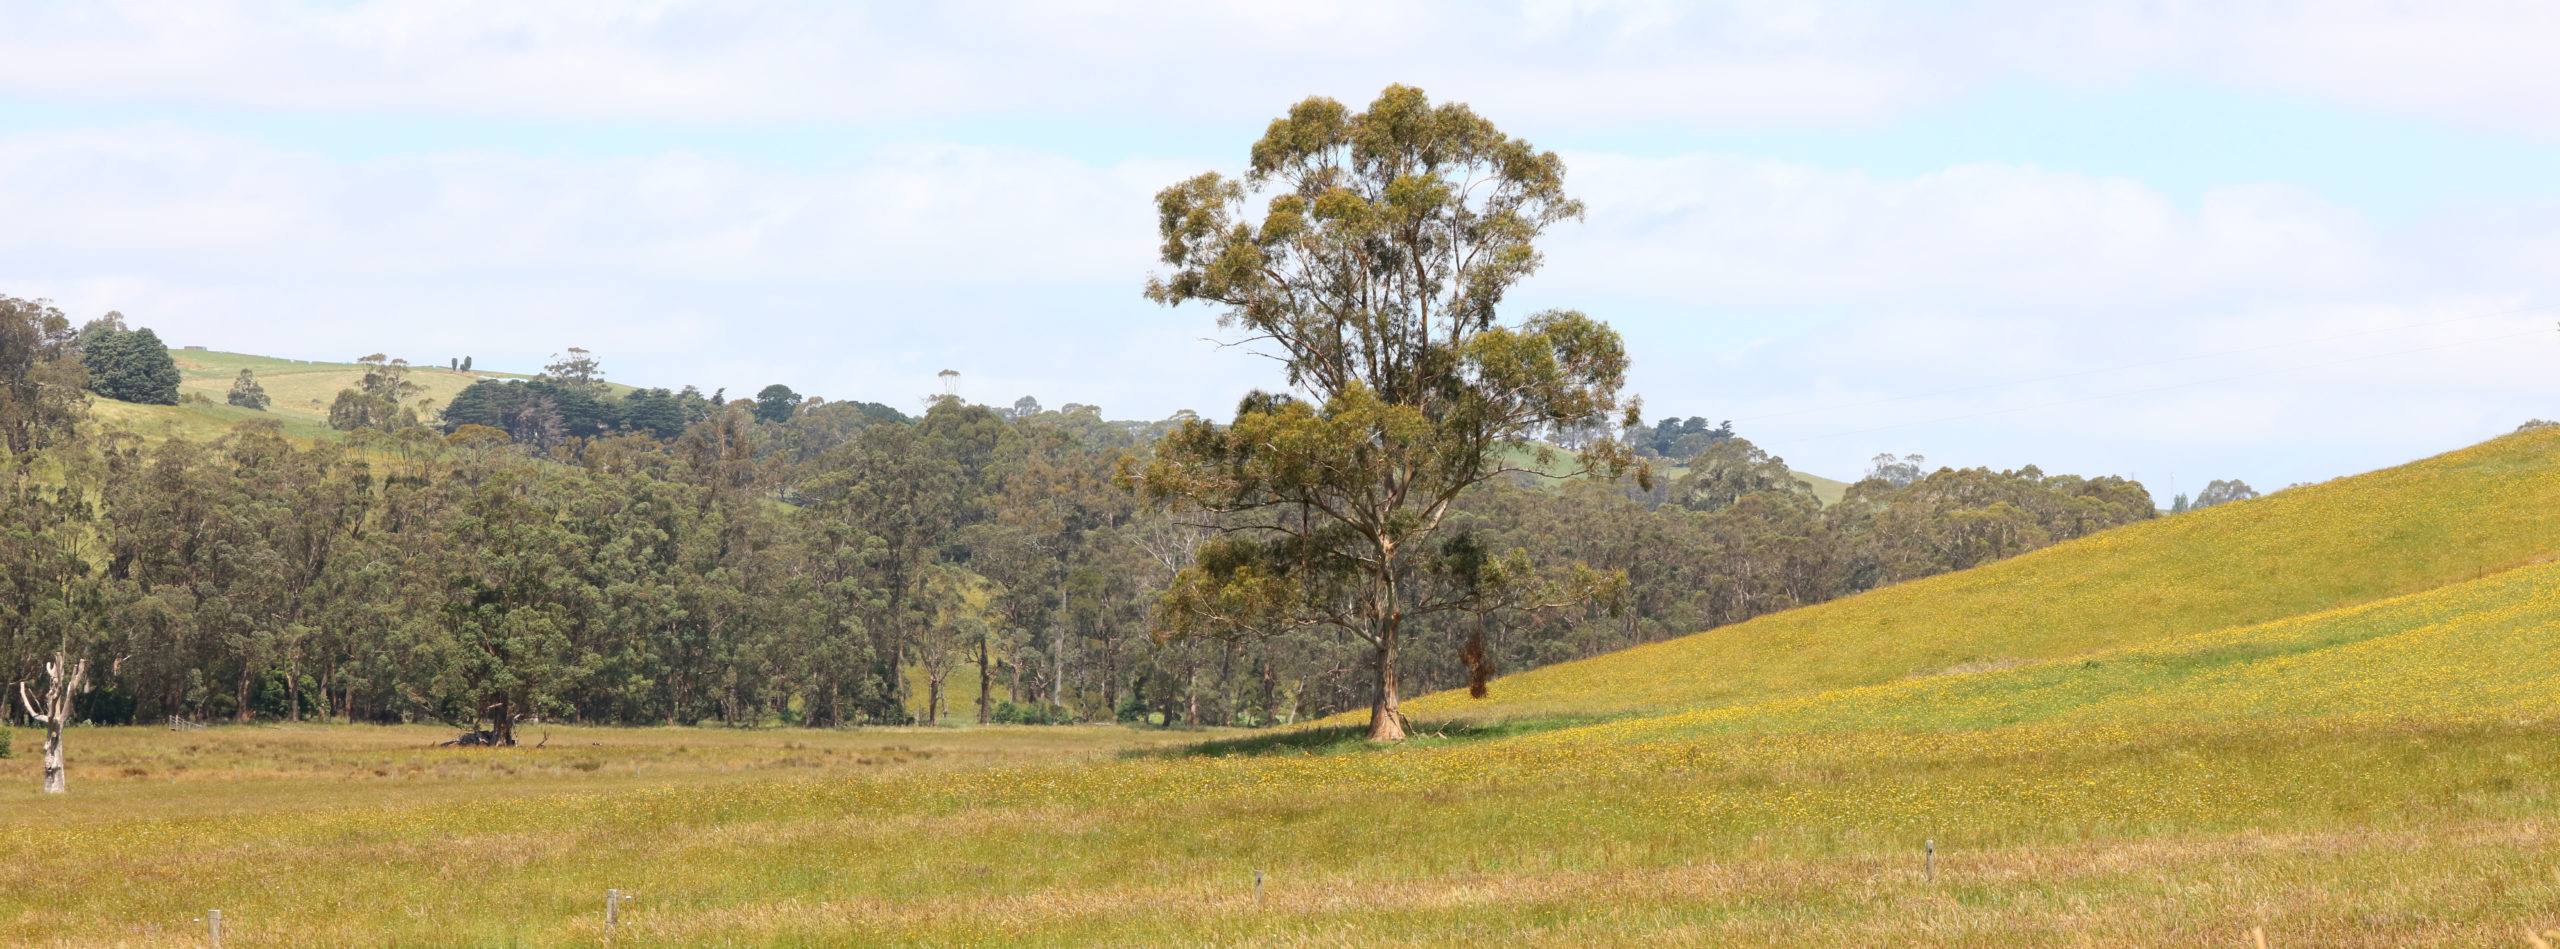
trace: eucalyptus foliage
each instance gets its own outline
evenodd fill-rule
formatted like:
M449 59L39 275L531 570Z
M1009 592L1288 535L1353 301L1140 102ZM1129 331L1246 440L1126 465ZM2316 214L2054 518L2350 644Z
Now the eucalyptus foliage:
M1504 133L1461 103L1432 104L1420 89L1391 85L1362 113L1322 97L1304 100L1267 128L1241 180L1209 172L1162 190L1157 200L1167 273L1149 280L1147 297L1167 306L1196 301L1219 309L1220 326L1285 367L1288 391L1248 395L1227 426L1194 420L1172 431L1133 479L1150 498L1206 514L1220 532L1172 582L1158 613L1168 635L1270 635L1315 625L1341 630L1370 645L1376 684L1369 735L1381 741L1402 738L1396 663L1404 626L1414 618L1455 611L1491 618L1503 610L1582 600L1598 582L1587 575L1565 582L1529 575L1526 554L1488 550L1465 532L1441 534L1452 505L1469 489L1510 472L1615 478L1636 464L1622 443L1600 438L1569 459L1535 438L1544 432L1637 421L1635 403L1619 397L1628 360L1617 333L1578 312L1550 310L1507 324L1498 315L1504 294L1541 264L1535 241L1551 226L1580 217L1582 205L1564 193L1562 160Z

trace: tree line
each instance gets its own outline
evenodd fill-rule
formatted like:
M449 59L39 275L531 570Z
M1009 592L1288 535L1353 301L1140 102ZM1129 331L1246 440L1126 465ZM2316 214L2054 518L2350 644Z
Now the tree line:
M860 403L805 399L778 421L754 400L694 403L673 431L638 426L578 437L453 420L357 429L343 442L298 442L257 421L213 441L146 440L86 424L78 337L42 302L8 299L0 417L10 456L0 563L0 648L9 682L46 683L46 662L88 665L71 717L89 721L308 719L485 723L503 736L523 721L836 725L962 720L1103 721L1260 725L1354 709L1370 702L1366 645L1313 625L1268 636L1160 639L1162 592L1216 534L1214 522L1143 501L1122 472L1190 419L1143 425L1106 421L1093 406L992 408L944 398L914 419ZM1582 566L1622 581L1569 608L1419 618L1398 664L1420 690L1460 687L1486 673L1578 658L2023 552L2153 514L2149 497L2131 481L1971 469L1911 477L1887 463L1827 509L1777 460L1729 434L1658 479L1505 477L1459 499L1451 523L1483 549L1552 573Z

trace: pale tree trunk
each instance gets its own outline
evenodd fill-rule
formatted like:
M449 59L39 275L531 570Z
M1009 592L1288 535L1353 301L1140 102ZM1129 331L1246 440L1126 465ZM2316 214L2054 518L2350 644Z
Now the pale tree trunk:
M1377 670L1377 686L1367 738L1372 741L1401 741L1407 737L1403 725L1403 717L1399 709L1397 662L1397 645L1391 630L1375 651Z
M1195 726L1199 724L1198 678L1199 674L1196 658L1187 664L1186 688L1186 705L1183 723L1187 726Z
M1064 673L1064 642L1067 632L1069 601L1062 572L1059 589L1059 601L1058 622L1053 625L1053 634L1051 664L1051 693L1049 703L1053 708L1061 705Z
M1398 638L1401 615L1398 600L1400 592L1393 573L1395 547L1381 542L1382 577L1373 591L1377 597L1371 612L1377 678L1371 718L1367 738L1372 741L1400 741L1407 738L1399 705L1397 664L1399 643Z
M44 709L40 711L29 697L23 680L18 687L21 704L31 718L47 727L44 749L43 792L53 794L64 793L67 789L62 744L62 731L72 712L72 697L78 693L85 679L86 659L71 665L68 675L63 672L68 661L67 650L61 650L45 666L46 680Z

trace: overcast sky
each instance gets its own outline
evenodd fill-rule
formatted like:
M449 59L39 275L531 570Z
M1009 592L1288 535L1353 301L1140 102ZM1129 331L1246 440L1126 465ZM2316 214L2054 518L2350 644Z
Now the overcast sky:
M593 349L617 381L749 391L778 380L806 393L914 406L948 367L976 402L1099 403L1114 418L1226 412L1246 388L1279 384L1270 363L1211 345L1213 314L1149 305L1138 292L1153 264L1152 191L1201 170L1238 171L1263 124L1311 93L1362 105L1392 81L1472 105L1507 131L1562 154L1589 217L1552 233L1546 269L1511 298L1515 314L1561 305L1605 319L1625 335L1648 414L1722 418L1803 470L1850 478L1884 450L1952 464L2139 476L2162 499L2231 476L2265 490L2379 467L2475 442L2560 409L2560 3L1608 3L1018 3L0 2L0 294L51 298L77 319L116 309L175 343L323 360L375 352L528 372L568 345Z

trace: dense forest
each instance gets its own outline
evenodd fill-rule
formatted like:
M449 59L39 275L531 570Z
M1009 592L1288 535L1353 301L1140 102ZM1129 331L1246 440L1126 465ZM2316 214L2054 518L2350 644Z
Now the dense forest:
M772 386L752 400L647 388L612 397L594 356L579 352L532 381L477 383L438 412L419 413L395 360L370 359L367 378L330 408L344 440L293 440L272 423L250 422L213 441L150 440L92 423L86 405L123 388L165 389L166 373L131 352L149 332L94 324L81 332L45 301L0 298L0 433L7 451L0 524L0 682L38 682L57 653L90 669L75 716L95 722L250 719L484 722L503 734L525 721L831 726L926 721L1108 721L1250 725L1301 720L1367 704L1364 647L1315 628L1267 636L1158 638L1161 591L1219 525L1205 514L1143 503L1128 475L1183 418L1143 424L1107 421L1094 406L977 405L944 396L913 418L876 403L824 401ZM1478 638L1487 670L1517 670L1621 648L2013 555L2155 514L2141 485L2116 478L1921 468L1890 456L1827 508L1786 467L1731 430L1693 417L1619 432L1651 468L1621 479L1511 476L1465 495L1450 525L1473 544L1558 569L1579 563L1619 578L1604 596L1558 609L1429 617L1398 660L1414 692L1468 684L1467 639Z

